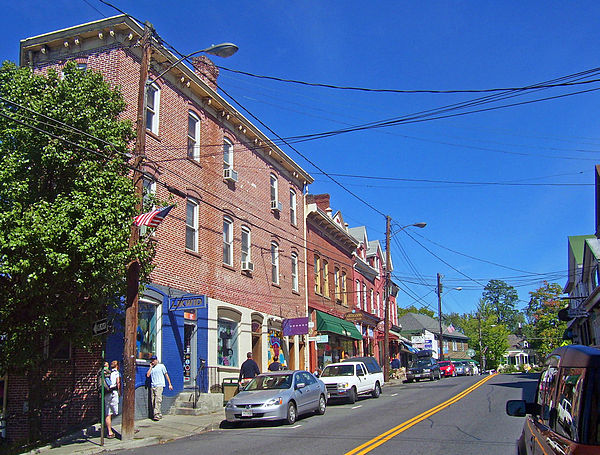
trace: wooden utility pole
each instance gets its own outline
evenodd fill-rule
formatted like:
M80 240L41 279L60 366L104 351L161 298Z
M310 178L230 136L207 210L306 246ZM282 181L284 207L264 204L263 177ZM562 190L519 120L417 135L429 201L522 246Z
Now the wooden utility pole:
M135 400L136 359L136 338L138 322L139 281L140 269L140 264L136 257L127 267L127 289L125 317L123 365L123 391L122 440L128 440L133 439L134 433ZM151 39L153 28L151 24L146 22L144 28L144 33L140 41L142 52L140 67L136 130L136 137L133 166L133 181L137 198L136 213L141 213L143 208L143 181L141 168L145 153L146 125L145 105L146 97L146 89L151 51ZM139 227L132 223L129 245L133 249L139 240Z
M390 216L386 216L386 254L385 277L385 286L384 290L385 304L384 327L384 381L388 383L389 377L390 364L389 347L389 334L390 326L389 315L390 311L389 307L390 287L390 268L391 264L390 241L390 232L391 220Z
M437 284L438 306L439 329L438 350L438 360L443 360L444 356L443 351L443 344L442 321L442 303L441 299L442 289L441 274L437 272Z

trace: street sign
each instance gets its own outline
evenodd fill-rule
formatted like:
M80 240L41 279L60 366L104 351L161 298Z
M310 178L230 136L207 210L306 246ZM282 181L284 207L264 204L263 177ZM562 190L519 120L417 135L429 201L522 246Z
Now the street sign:
M109 330L111 325L106 318L94 322L94 323L92 327L92 332L94 336L99 335L106 334Z
M569 308L568 311L568 316L571 318L585 318L589 316L588 312L580 308Z

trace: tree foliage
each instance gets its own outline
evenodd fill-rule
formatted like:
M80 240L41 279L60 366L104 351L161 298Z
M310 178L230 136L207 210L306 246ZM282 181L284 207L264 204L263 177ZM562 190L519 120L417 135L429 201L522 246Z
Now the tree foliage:
M528 336L531 347L536 350L540 358L544 358L563 343L563 334L566 329L567 323L559 320L558 313L564 306L559 297L563 292L562 288L559 284L545 282L542 286L536 290L530 292L530 300L526 311L530 325L527 329Z
M495 315L498 323L502 324L507 326L510 332L515 332L524 321L523 315L517 310L516 305L519 299L516 289L501 280L491 279L485 287L480 304L480 313L486 318L491 315Z
M126 106L121 94L104 82L101 75L77 69L76 64L68 64L61 75L50 69L45 76L7 62L0 68L0 212L0 331L1 337L0 368L24 368L42 361L49 346L61 347L59 342L48 344L48 340L85 346L92 342L91 329L93 322L104 316L107 305L118 305L125 292L125 266L136 256L141 260L143 273L149 273L152 247L142 241L130 250L128 243L136 200L125 154L134 136L131 122L118 119ZM94 136L90 137L53 121L58 121Z
M431 317L434 317L435 313L432 311L424 307L417 308L413 305L410 306L406 308L404 308L398 307L398 312L397 314L398 318L399 318L409 313L415 313L424 314Z

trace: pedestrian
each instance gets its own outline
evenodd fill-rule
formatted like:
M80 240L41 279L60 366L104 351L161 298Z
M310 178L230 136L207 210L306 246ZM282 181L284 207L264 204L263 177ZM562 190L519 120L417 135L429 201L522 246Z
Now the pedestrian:
M111 366L109 379L110 391L105 394L105 422L107 430L107 438L110 439L116 438L112 428L112 416L118 416L119 398L121 394L121 376L118 370L118 361L113 360L110 366ZM106 368L107 362L106 361L105 366Z
M276 359L268 366L268 370L271 371L278 371L281 369L281 365L279 361Z
M240 388L244 385L251 379L260 374L260 370L257 364L252 357L252 352L247 352L247 360L243 362L241 366L238 381Z
M147 377L151 378L152 401L153 411L153 420L157 421L162 418L161 408L163 388L165 387L165 377L168 383L169 390L173 390L173 387L165 366L163 364L159 363L157 358L154 354L151 358L150 366L147 373Z
M400 361L397 356L394 356L391 362L391 367L392 369L396 369L400 368Z

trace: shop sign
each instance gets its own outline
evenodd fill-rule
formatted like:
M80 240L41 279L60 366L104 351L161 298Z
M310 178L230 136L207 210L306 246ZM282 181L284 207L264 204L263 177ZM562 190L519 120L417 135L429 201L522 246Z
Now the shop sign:
M425 338L422 336L412 336L411 338L411 342L414 346L415 344L424 345L425 343Z
M313 337L309 337L309 341L313 341L319 343L324 344L329 342L329 336L327 335L320 335Z
M302 318L284 319L282 322L282 330L284 336L288 336L303 335L308 333L308 317L300 317Z
M172 298L169 299L169 311L173 311L181 309L202 309L207 308L207 299L206 295L184 295L184 296Z
M568 311L568 316L571 318L585 318L589 316L588 312L581 308L569 308Z
M362 313L354 312L349 312L344 315L344 319L353 322L358 322L362 321L363 317Z

